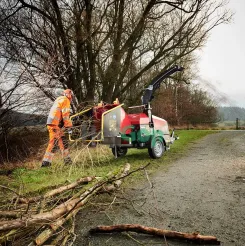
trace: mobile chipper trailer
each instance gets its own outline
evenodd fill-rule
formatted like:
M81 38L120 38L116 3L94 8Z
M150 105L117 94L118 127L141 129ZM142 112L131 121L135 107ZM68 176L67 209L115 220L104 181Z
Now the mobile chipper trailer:
M75 123L77 117L89 116L91 120L88 127L81 127L79 136L75 139L78 139L93 142L98 142L109 145L115 157L118 157L126 155L128 148L146 148L151 158L159 158L163 155L164 151L170 148L170 144L172 144L176 138L174 135L174 131L170 134L167 121L152 114L152 109L150 104L153 98L154 92L159 88L162 81L177 71L181 71L184 69L176 65L154 78L146 89L142 97L142 105L128 108L137 108L141 109L141 113L134 113L130 114L126 113L123 107L117 100L112 104L105 104L102 102L96 106L87 109L70 117ZM90 131L92 137L88 140L86 135L86 131ZM74 141L73 135L70 135L70 140Z

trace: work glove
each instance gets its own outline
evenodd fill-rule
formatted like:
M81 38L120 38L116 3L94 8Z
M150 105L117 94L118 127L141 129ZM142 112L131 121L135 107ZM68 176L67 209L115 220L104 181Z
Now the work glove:
M72 129L70 128L68 128L67 132L69 133L67 134L72 134Z

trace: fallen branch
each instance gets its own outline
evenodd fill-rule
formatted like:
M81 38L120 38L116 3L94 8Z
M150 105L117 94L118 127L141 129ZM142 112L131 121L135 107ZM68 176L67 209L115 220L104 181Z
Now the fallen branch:
M45 199L54 196L63 192L74 188L78 186L79 185L84 184L88 184L86 183L90 182L96 178L94 177L83 177L72 183L64 186L62 186L56 189L52 190L48 192L42 196L33 197L27 198L19 198L18 202L28 204L26 203L31 203L39 201L43 199Z
M122 173L120 173L114 178L112 183L111 185L103 186L102 187L98 192L99 193L112 192L119 188L120 187L122 183L122 182L121 178L122 179L128 176L129 175L130 165L131 164L127 163L122 171Z
M150 227L143 226L138 224L119 224L121 225L105 226L100 226L90 229L89 233L105 233L122 232L129 231L146 234L162 237L192 241L201 244L211 244L220 245L220 241L218 241L216 237L212 236L204 236L197 233L185 233L174 231L161 229Z
M19 193L12 189L6 186L2 185L0 185L0 188L2 188L10 191L15 194L19 197L21 195Z
M50 224L50 228L48 228L41 233L35 240L36 245L41 245L50 238L57 229L61 226L69 219L73 216L77 215L76 214L80 209L82 205L85 204L85 200L86 198L86 202L90 196L95 193L104 188L104 183L109 181L104 181L104 182L96 184L95 186L90 188L89 190L85 192L80 196L79 201L73 206L77 208L75 209L71 209L69 212L67 216L60 219L55 222ZM122 179L122 178L127 176L129 172L130 168L130 164L127 163L120 174L119 174L117 178L118 178L115 182L120 181L120 184L118 183L114 186L115 188L120 186L122 181L118 180L119 178ZM77 201L77 199L78 198L70 200L71 201ZM83 204L80 204L82 202L83 200Z
M10 218L15 219L21 217L24 213L26 211L0 211L0 218Z
M27 204L18 204L18 210L13 211L16 213L9 212L5 214L5 218L7 217L18 218L10 220L0 221L0 228L1 242L11 241L15 241L22 237L27 232L31 230L39 233L39 235L35 235L35 239L30 237L33 242L28 245L43 245L53 235L58 241L62 240L65 242L69 235L63 234L70 225L67 220L74 218L77 213L88 200L106 187L109 188L112 186L113 190L118 189L120 186L124 178L140 170L144 170L150 163L145 166L129 172L130 168L130 164L127 163L121 171L115 176L107 177L102 180L96 182L93 186L86 190L76 190L76 193L72 197L70 196L63 197L65 192L79 186L77 185L86 182L92 181L94 177L83 178L71 184L63 186L49 192L44 195L29 199L28 198ZM33 214L33 211L41 211L36 209L35 203L31 201L37 201L42 202L46 200L44 199L52 197L52 200L49 199L48 203L44 202L46 212L37 213ZM51 202L60 199L57 195L61 194L64 202L59 204L58 206L54 204L54 208L50 209ZM29 210L29 205L32 204L31 210ZM19 210L21 216L19 219ZM23 205L26 206L22 208Z
M55 222L50 224L50 228L49 228L45 230L40 234L36 237L35 241L36 245L41 245L51 237L56 230L60 227L66 222L79 211L79 208L78 208L75 210L66 217L60 219Z

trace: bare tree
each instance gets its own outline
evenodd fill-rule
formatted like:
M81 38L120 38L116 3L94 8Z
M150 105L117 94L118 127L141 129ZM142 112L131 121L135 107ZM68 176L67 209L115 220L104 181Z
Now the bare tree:
M187 56L204 44L210 31L216 26L229 21L231 14L225 10L225 2L212 0L172 0L168 1L152 0L113 0L103 1L85 0L81 1L71 0L4 0L0 2L1 30L1 43L2 49L1 56L24 67L30 78L29 83L41 90L44 95L52 100L55 99L51 89L57 87L74 89L78 101L93 100L97 97L108 102L117 97L125 99L132 89L140 85L142 90L146 82L147 74L153 73L161 67L161 71L175 63L182 57ZM179 53L174 52L177 48Z

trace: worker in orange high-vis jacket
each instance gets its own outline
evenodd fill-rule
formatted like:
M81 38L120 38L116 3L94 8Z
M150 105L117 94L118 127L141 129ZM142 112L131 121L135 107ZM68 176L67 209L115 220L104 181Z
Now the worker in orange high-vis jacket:
M65 129L67 129L68 133L72 133L71 126L72 128L72 123L70 119L70 104L72 100L73 94L70 89L65 89L62 96L58 97L55 101L49 113L47 121L47 128L49 132L49 141L42 163L42 167L50 166L57 146L60 148L65 164L71 164L72 162L71 158L69 157L68 144L65 138L64 133Z

